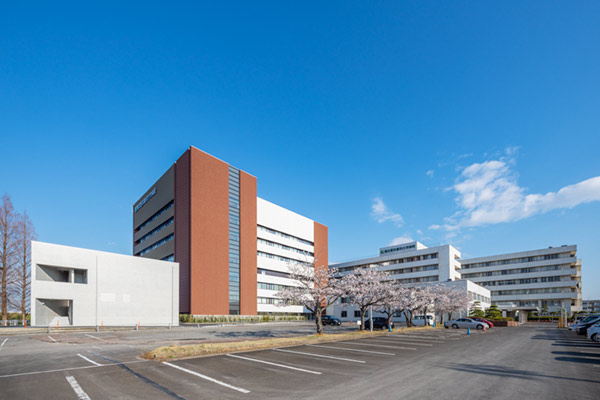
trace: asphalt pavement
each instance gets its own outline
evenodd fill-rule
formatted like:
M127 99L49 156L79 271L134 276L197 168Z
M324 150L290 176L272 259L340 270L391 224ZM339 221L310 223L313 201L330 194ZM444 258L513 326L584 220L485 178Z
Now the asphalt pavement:
M311 333L315 330L311 323L215 327L203 329L184 328L123 332L90 332L0 336L0 399L303 399L334 398L359 399L372 397L398 399L598 399L600 391L600 345L554 325L532 324L512 328L494 328L486 332L475 331L469 336L465 330L441 329L395 333L389 335L308 346L298 346L165 362L148 361L139 358L140 354L159 345L195 343L253 338L292 336ZM357 328L347 326L336 328L327 327L328 331L345 331Z

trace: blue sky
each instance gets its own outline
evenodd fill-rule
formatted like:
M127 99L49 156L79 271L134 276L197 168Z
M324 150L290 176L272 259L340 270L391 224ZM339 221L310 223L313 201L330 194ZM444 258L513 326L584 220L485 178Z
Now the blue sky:
M102 2L95 5L46 3L6 4L0 14L0 192L10 194L17 209L29 211L40 240L128 254L131 250L131 205L191 144L257 176L259 196L329 225L330 261L375 255L378 248L409 237L431 245L450 242L470 257L577 243L579 257L583 258L584 298L600 298L600 249L598 237L600 216L600 113L600 7L597 2L389 2L268 2L207 5L146 2L133 4Z

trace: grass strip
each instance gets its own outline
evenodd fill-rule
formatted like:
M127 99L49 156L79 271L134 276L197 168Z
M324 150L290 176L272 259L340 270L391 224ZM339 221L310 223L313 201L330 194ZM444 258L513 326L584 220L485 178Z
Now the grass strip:
M289 337L235 341L206 343L190 345L175 345L159 347L142 355L145 359L161 361L201 357L228 353L232 353L266 349L278 347L288 347L331 342L346 340L389 335L389 331L355 331L355 332ZM441 328L426 327L396 328L392 333L406 332L427 331Z

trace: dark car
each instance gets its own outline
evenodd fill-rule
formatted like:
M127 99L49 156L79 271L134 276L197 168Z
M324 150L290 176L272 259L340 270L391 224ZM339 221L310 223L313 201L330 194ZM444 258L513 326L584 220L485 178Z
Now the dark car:
M576 328L575 330L578 335L586 335L587 333L588 328L597 323L600 322L600 318L598 318L585 323L579 324Z
M494 326L494 324L490 321L484 318L478 317L470 317L471 319L488 324L490 328L493 328Z
M323 316L322 317L322 321L323 325L330 325L339 326L343 323L339 319L333 316L325 315Z
M388 329L388 323L386 318L380 317L374 317L372 318L373 324L373 329ZM365 319L365 329L371 329L370 323L370 319ZM392 320L391 326L393 330L394 327L394 322Z

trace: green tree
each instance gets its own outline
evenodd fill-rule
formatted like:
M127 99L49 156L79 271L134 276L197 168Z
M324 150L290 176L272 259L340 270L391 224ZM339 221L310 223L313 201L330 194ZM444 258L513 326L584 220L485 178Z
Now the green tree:
M502 312L501 312L496 304L492 304L486 311L485 316L485 318L493 319L497 319L502 317Z
M481 306L481 305L480 301L475 301L471 307L469 311L469 316L472 317L479 317L483 318L484 316L484 312Z

